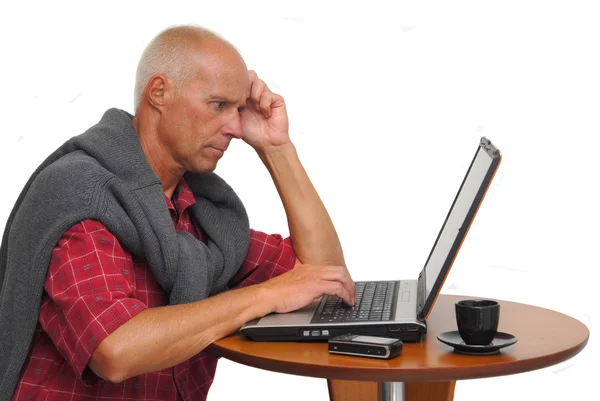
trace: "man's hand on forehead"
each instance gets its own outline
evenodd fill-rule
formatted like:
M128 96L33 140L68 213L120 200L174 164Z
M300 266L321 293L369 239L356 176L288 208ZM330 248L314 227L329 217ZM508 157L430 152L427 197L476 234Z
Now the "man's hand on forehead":
M259 78L255 71L249 69L248 75L250 84L247 93L247 97L250 101L247 107L253 107L253 110L261 112L265 118L269 118L271 115L271 105L273 102L273 95L266 83Z
M243 139L257 150L261 150L270 147L286 144L290 142L288 131L288 121L284 98L271 91L264 81L259 78L254 70L248 71L249 85L247 92L246 107L242 112L242 119Z

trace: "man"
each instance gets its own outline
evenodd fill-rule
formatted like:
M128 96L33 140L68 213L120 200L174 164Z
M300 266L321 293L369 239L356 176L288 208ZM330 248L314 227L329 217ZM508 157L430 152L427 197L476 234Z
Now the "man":
M183 26L165 30L150 43L141 57L136 78L135 117L117 109L108 110L98 124L61 146L34 173L19 197L7 224L0 254L0 325L3 329L0 335L0 399L26 400L43 399L119 399L188 400L205 399L216 369L216 358L204 348L249 321L272 312L286 312L301 308L323 294L334 294L353 305L355 291L334 226L301 164L289 136L284 98L274 93L246 65L233 46L204 28ZM273 178L286 212L291 238L250 230L243 205L230 187L212 172L234 138L240 138L254 148Z

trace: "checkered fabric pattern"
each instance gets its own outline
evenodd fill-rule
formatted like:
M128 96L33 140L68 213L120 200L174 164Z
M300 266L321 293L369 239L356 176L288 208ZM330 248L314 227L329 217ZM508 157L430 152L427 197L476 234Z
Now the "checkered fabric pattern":
M76 224L62 236L53 253L45 283L38 325L12 400L187 400L205 400L216 370L217 358L206 350L174 367L133 377L120 383L113 383L100 379L86 365L102 340L134 316L147 308L167 305L168 297L154 278L148 265L134 257L99 221L86 220ZM229 284L231 288L239 288L265 281L293 269L296 258L289 239L277 234L269 235L251 229L251 238L246 260ZM203 241L202 231L190 214L190 207L196 202L189 187L182 179L176 190L172 201L165 197L176 230L186 231Z

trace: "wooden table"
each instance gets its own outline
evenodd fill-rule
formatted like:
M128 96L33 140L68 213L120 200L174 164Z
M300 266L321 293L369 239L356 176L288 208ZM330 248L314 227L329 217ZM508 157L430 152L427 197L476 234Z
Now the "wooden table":
M578 354L586 345L589 337L589 331L586 326L577 320L558 312L529 305L499 300L501 308L499 331L516 335L518 343L501 350L500 354L487 356L474 356L455 353L453 349L437 340L438 334L456 329L454 305L458 300L474 297L440 295L428 320L428 332L423 343L405 343L401 356L388 361L359 357L328 354L327 343L271 342L257 342L246 339L242 334L235 334L211 344L211 351L218 355L239 363L272 371L328 379L330 400L343 401L389 399L428 400L453 400L455 380L491 377L525 372L550 366L566 360Z

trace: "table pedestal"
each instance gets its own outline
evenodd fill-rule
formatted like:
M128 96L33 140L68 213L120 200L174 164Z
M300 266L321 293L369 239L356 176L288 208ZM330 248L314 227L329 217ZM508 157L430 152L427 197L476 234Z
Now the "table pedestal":
M334 380L328 380L329 395L331 401L367 401L390 400L419 401L453 401L456 381L422 382L411 382L407 383L389 382L382 382L382 383L362 381ZM403 389L402 398L390 398L393 396L400 396L399 388L393 389L393 384L402 385Z
M378 385L378 397L379 401L406 401L406 387L404 382L379 382Z

